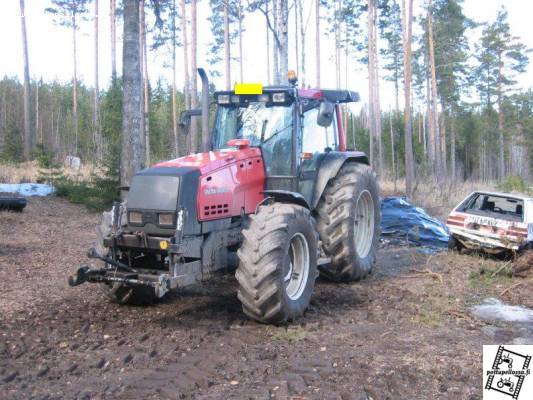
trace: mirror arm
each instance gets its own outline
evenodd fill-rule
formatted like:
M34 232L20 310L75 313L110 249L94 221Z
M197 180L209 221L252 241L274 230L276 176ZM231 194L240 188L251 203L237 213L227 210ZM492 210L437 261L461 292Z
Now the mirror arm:
M182 111L179 124L182 126L183 126L187 125L187 121L189 120L191 116L201 116L202 114L202 110L200 109L192 109L190 110Z

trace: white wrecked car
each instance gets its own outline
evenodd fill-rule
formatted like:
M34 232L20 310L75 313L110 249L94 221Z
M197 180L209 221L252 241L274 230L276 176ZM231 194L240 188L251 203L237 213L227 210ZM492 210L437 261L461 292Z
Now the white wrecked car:
M533 198L524 195L484 192L473 192L460 203L449 215L446 224L450 232L449 248L459 250L463 248L480 249L493 254L510 250L519 251L529 248L533 248Z

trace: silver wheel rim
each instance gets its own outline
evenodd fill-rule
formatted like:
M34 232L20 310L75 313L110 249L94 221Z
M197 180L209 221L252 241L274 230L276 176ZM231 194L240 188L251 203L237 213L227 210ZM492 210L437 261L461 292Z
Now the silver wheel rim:
M360 258L364 258L368 256L372 245L374 233L374 205L372 196L368 190L364 190L358 197L355 210L354 233L355 248L357 253Z
M302 233L296 233L290 240L288 257L289 261L285 267L284 276L284 282L286 293L291 300L296 300L300 298L305 289L308 278L309 270L309 248L308 243L305 237Z

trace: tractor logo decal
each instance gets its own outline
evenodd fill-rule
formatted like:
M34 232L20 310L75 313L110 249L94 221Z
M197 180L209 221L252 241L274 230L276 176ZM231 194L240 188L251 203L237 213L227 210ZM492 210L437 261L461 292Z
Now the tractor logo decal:
M207 195L214 195L226 193L230 191L229 189L225 187L221 187L217 188L212 187L210 188L205 188L204 190L204 194Z
M531 355L527 355L533 353L533 346L526 345L520 346L505 346L483 346L484 359L484 363L486 378L484 389L484 399L508 399L509 397L517 400L521 398L519 394L523 393L525 399L533 395L533 379L529 378L530 381L526 381L530 374L529 366L531 359ZM497 349L491 365L489 359L488 369L485 358L497 347Z

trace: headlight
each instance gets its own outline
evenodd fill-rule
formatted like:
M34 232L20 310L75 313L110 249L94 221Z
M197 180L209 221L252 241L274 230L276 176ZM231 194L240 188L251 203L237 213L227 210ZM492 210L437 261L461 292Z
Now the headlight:
M240 103L240 97L237 95L232 95L231 98L231 102L236 104Z
M158 215L158 224L161 225L169 226L173 226L174 222L174 215L171 213L161 213L159 214Z
M128 215L128 219L129 223L134 224L142 224L143 222L143 214L140 212L129 212Z
M274 103L282 103L286 101L286 97L285 93L281 92L282 93L275 93L272 95L272 99Z
M259 103L260 102L265 102L265 103L269 102L270 99L268 94L263 94L259 95L257 99Z
M224 94L226 95L219 95L218 98L218 103L221 104L230 104L230 95Z

